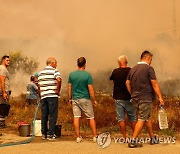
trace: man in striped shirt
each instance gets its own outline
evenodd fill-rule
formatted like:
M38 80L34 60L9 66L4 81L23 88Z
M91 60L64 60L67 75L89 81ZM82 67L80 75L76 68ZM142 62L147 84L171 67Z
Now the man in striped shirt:
M55 58L51 57L49 58L48 58L46 62L47 66L39 73L38 82L40 95L41 99L42 111L41 128L42 134L42 139L45 139L52 140L56 138L55 132L55 128L57 119L58 111L58 95L60 91L61 87L61 79L60 72L56 69L57 65L57 61ZM48 120L48 118L49 120L49 130L47 126ZM49 119L48 117L49 115Z

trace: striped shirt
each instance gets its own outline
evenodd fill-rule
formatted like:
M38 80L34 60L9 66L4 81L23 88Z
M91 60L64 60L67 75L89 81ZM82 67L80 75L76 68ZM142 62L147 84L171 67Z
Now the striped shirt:
M42 99L49 97L58 97L58 96L55 92L54 90L58 89L57 88L57 80L55 79L60 78L61 78L60 73L58 70L50 66L46 66L39 74L38 81L38 83L40 87L41 100Z

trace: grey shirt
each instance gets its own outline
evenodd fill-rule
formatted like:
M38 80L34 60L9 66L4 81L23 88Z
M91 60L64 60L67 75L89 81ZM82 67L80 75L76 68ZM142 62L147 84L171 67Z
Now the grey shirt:
M0 76L5 76L6 77L5 80L5 91L10 91L10 86L9 77L9 73L7 69L4 65L0 65ZM2 93L1 86L0 87L0 93Z
M152 102L154 100L155 96L155 95L151 82L151 80L156 80L156 76L153 67L144 62L139 62L138 64L131 69L127 77L127 80L130 80L131 88L131 99L134 99L140 101L148 102Z

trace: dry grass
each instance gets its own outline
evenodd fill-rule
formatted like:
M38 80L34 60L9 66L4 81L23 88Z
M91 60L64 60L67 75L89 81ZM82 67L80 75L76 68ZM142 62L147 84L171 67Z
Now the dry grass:
M97 126L98 131L99 130L105 130L113 132L119 132L119 128L117 125L116 115L114 102L112 98L108 96L97 96L98 104L94 109ZM17 123L21 121L27 121L28 123L32 123L36 106L30 106L27 108L25 108L26 98L25 100L25 95L21 95L21 96L14 98L12 98L10 102L11 106L10 113L8 117L7 118L7 125L11 127L12 131L17 129ZM180 111L179 113L180 106L180 102L179 98L171 98L165 97L165 108L167 112L169 123L169 129L164 132L165 133L169 135L173 135L174 132L179 132L180 130L180 121L179 123L180 115ZM62 125L63 126L63 130L68 131L73 131L73 116L71 106L69 105L66 97L62 97L64 98L59 99L59 106L58 121L57 123ZM158 102L154 102L152 115L153 129L157 132L163 132L159 130L157 117L158 113ZM81 130L86 131L84 132L89 131L89 124L84 115L83 114L81 121ZM40 108L37 117L37 119L41 119L41 111ZM126 119L128 126L129 126L128 120L126 117ZM131 129L128 127L129 131Z

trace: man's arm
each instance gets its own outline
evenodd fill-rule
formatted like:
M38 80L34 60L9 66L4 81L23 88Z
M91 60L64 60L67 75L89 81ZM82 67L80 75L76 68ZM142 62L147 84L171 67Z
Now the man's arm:
M61 88L61 84L62 80L59 76L57 79L56 77L57 85L57 89L56 93L59 94Z
M1 87L2 92L4 100L5 99L9 98L8 97L8 96L5 90L5 81L6 77L1 75L0 77Z
M88 85L88 89L91 97L95 105L97 104L95 97L95 94L94 90L93 85Z
M69 103L72 103L72 87L71 83L68 83L68 97Z
M40 99L41 99L41 95L40 86L38 83L38 94Z
M130 80L126 80L126 86L129 93L131 94L131 87Z
M155 80L151 80L151 83L153 88L155 92L158 97L160 104L160 105L164 105L164 103L161 92L160 93L160 89L157 81Z

